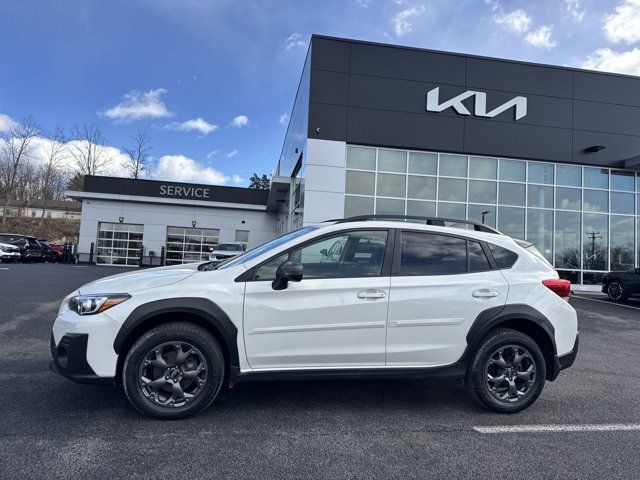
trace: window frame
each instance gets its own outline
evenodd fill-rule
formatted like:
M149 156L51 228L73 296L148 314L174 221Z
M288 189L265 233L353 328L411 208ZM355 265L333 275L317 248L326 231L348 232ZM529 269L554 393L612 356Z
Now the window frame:
M442 232L422 230L415 230L403 228L404 229L396 229L396 237L394 242L395 246L391 271L391 277L421 277L449 276L471 274L476 274L495 270L499 270L496 262L488 246L487 242L477 239L467 237L463 235L457 235L446 232ZM416 233L428 235L436 235L449 237L465 240L466 264L466 271L457 273L427 274L413 275L409 274L401 274L402 238L402 233ZM469 242L471 241L479 243L489 263L489 269L477 271L470 271Z
M395 233L397 229L376 227L372 228L360 228L349 229L333 231L310 239L292 246L276 254L272 255L267 259L254 266L235 280L237 281L252 282L271 282L274 280L259 279L255 278L256 271L265 264L283 255L289 255L294 250L300 249L312 244L334 236L338 236L348 234L355 232L387 232L387 238L381 270L379 275L371 276L346 277L342 276L315 278L310 278L306 280L322 280L360 278L372 278L389 277L390 275L395 249ZM303 280L305 280L303 273Z

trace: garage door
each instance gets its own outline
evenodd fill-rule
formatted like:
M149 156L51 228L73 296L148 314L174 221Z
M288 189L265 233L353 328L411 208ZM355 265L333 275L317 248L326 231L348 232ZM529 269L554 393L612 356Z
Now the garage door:
M141 249L143 238L143 225L119 223L109 223L99 222L97 249L97 264L108 265L120 265L137 266L139 261L140 247Z
M166 264L171 265L204 261L208 260L208 256L211 250L217 246L219 237L219 230L215 229L185 228L179 227L167 227L167 233L166 256Z

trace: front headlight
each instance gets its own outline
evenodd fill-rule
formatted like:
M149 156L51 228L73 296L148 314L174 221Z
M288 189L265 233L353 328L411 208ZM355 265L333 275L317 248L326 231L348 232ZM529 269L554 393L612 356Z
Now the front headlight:
M69 301L69 308L80 315L90 315L103 312L110 308L123 302L132 297L127 294L107 294L105 295L81 295L73 296Z

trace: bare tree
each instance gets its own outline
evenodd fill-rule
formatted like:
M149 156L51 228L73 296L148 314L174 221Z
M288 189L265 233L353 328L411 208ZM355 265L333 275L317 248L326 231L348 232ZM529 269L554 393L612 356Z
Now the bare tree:
M79 126L74 126L71 131L71 139L69 143L69 153L75 161L78 172L83 175L93 175L102 173L107 165L109 160L106 156L105 151L105 140L99 127L92 123L86 123Z
M131 138L133 141L133 147L123 149L127 156L125 167L133 179L137 179L149 172L149 152L152 148L149 146L150 138L146 131L138 130L137 134Z
M10 128L5 139L1 141L0 150L0 174L2 178L4 197L5 196L1 224L6 224L8 206L17 189L21 175L25 172L30 161L31 153L31 144L34 139L39 133L39 127L32 117L26 117L23 121Z
M67 140L62 129L58 127L55 131L47 133L47 143L44 149L45 155L45 163L40 166L38 170L39 195L42 200L42 211L39 223L40 226L43 222L45 217L47 202L56 198L60 189L60 185L63 181L64 173L60 166L66 155L67 149L66 144Z

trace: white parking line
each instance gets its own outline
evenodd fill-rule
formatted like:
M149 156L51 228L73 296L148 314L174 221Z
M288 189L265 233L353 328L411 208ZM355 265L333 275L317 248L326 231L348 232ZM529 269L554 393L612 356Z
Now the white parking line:
M10 268L6 267L0 267L0 270L10 270Z
M577 298L579 299L608 304L608 305L612 305L629 308L633 309L640 310L640 307L633 306L624 304L616 303L610 301L594 299L593 298L585 297L577 295L575 295L570 298Z
M565 425L559 424L557 425L525 425L503 426L489 426L473 427L474 431L484 434L519 433L533 433L566 432L598 432L621 431L640 431L640 424L595 424L573 425Z

